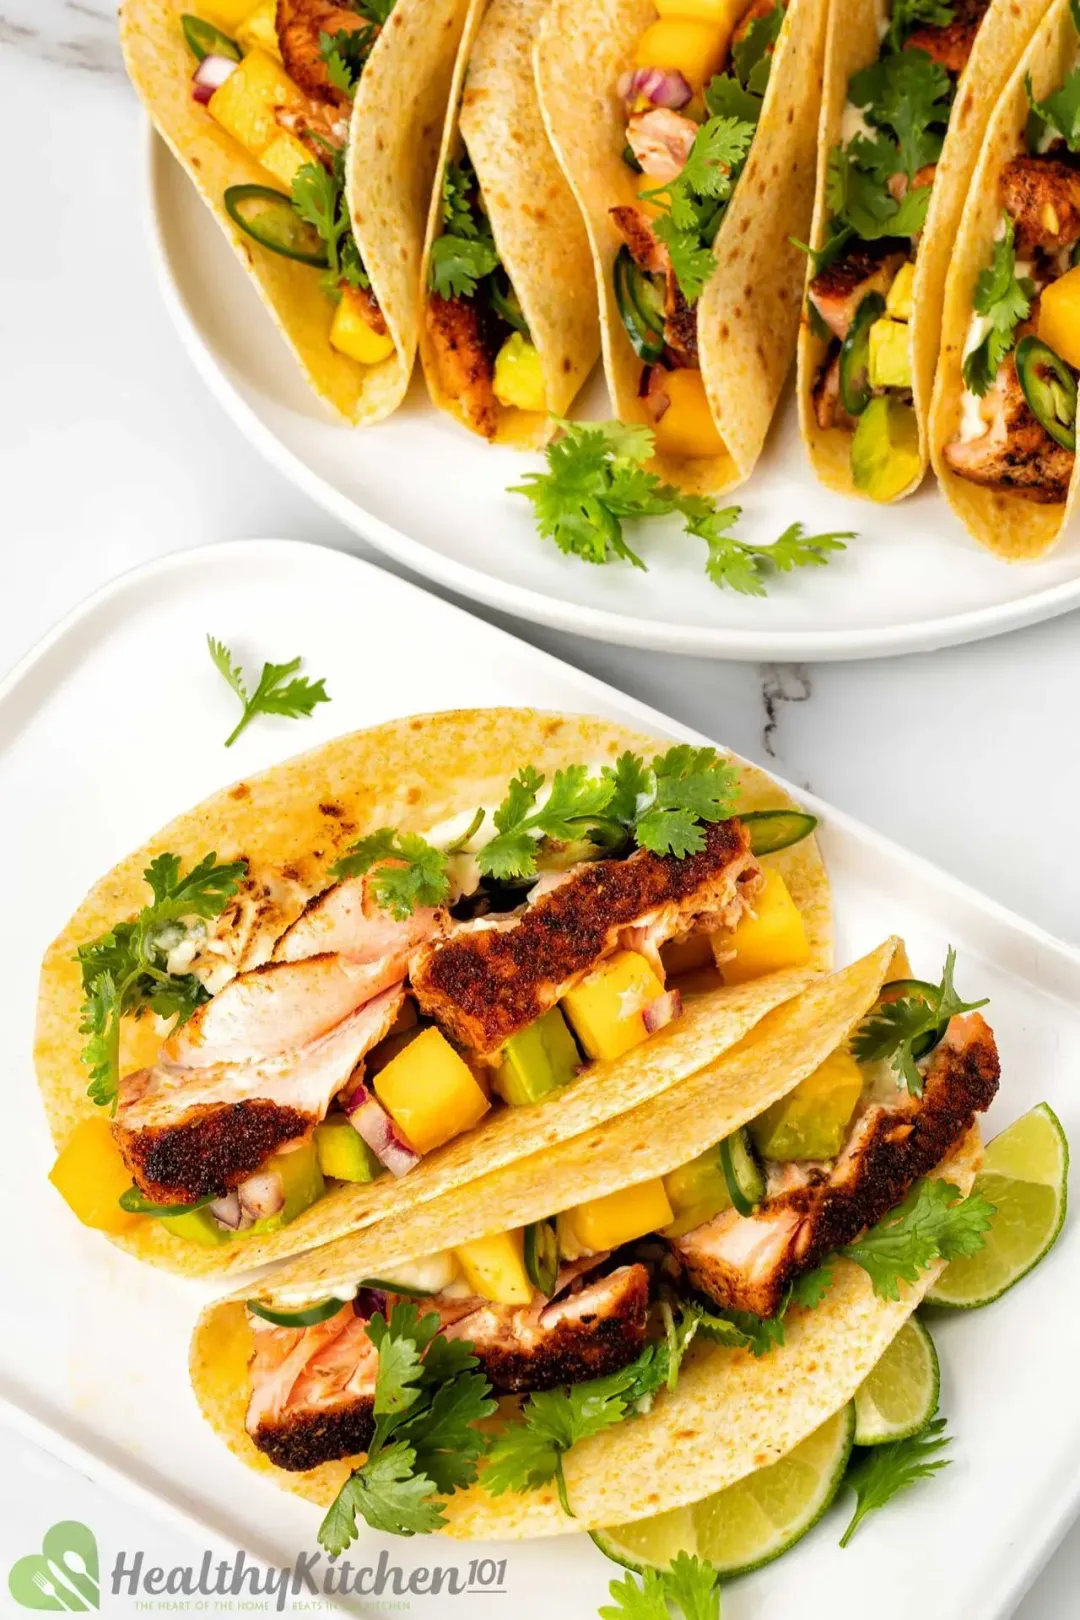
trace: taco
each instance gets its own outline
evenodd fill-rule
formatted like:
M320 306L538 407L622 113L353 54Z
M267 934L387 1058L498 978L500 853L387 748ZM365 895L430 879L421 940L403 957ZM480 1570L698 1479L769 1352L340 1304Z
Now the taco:
M129 75L155 125L222 226L313 389L343 417L358 424L378 421L399 406L408 386L417 344L419 266L441 125L468 2L460 0L254 0L208 0L197 15L170 0L124 0L120 14L121 42Z
M1011 559L1033 559L1048 550L1063 533L1075 496L1077 374L1080 368L1080 142L1070 108L1080 88L1078 37L1080 8L1059 0L1043 21L994 112L954 250L946 296L942 350L930 421L930 441L935 470L950 504L980 543Z
M202 1412L238 1457L296 1493L329 1508L319 1539L332 1552L351 1541L358 1512L383 1529L444 1528L454 1536L501 1539L620 1524L704 1497L783 1455L847 1403L962 1238L978 1249L990 1206L954 1204L969 1191L980 1153L976 1119L998 1089L998 1058L992 1030L952 989L952 953L939 986L912 981L902 948L893 940L768 1014L756 1035L662 1095L576 1139L484 1178L460 1195L302 1257L204 1313L193 1338L190 1369ZM414 1390L388 1419L394 1366L411 1365ZM382 1491L390 1473L419 1520L400 1516ZM384 1366L386 1340L413 1340ZM904 1206L905 1224L876 1234ZM494 1397L506 1397L493 1434ZM568 1444L586 1413L582 1443Z
M541 117L532 68L533 37L548 0L473 0L455 75L438 164L439 183L432 195L422 269L421 359L432 401L475 433L491 441L531 446L543 444L553 431L547 415L564 416L595 363L600 347L588 242L574 199L552 152Z
M175 821L98 883L45 957L39 1002L37 1069L59 1155L52 1179L80 1216L144 1259L192 1273L244 1269L407 1209L622 1112L700 1069L830 963L829 890L808 817L754 767L684 745L674 749L600 720L504 709L424 716L347 736L220 793Z
M803 272L799 251L787 238L809 228L826 9L825 0L717 0L707 5L691 0L552 0L535 54L544 119L589 228L601 311L604 364L616 413L623 421L644 421L654 430L658 471L687 490L725 489L749 476L762 449L794 351Z
M929 459L927 421L939 348L945 279L984 133L995 104L1043 12L1047 0L951 0L928 11L901 1L855 0L831 10L822 106L816 202L804 323L799 342L798 395L802 429L815 473L830 488L885 503L912 494L924 477Z

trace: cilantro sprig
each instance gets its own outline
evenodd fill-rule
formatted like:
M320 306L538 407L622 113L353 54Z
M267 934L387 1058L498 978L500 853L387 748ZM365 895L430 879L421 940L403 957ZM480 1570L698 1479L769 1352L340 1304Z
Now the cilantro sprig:
M351 227L345 191L345 148L328 148L332 152L331 169L315 161L302 166L294 176L291 188L291 198L294 209L302 220L313 227L325 244L328 266L321 279L325 291L333 298L339 297L342 285L366 289L371 286Z
M765 595L770 575L806 566L822 566L855 535L850 531L805 536L802 525L794 522L772 545L742 541L730 532L742 513L738 506L719 507L707 497L685 495L644 467L654 452L654 435L645 425L614 422L558 422L564 435L546 446L547 471L530 473L509 492L524 495L532 504L539 534L555 543L563 553L599 565L619 558L644 571L647 565L625 539L623 521L680 514L687 533L707 543L706 575L715 585L745 594Z
M987 997L971 1003L959 999L954 986L955 950L949 946L940 984L929 989L925 997L908 996L879 1004L860 1026L852 1040L852 1052L859 1063L888 1062L900 1082L916 1097L922 1094L923 1078L917 1062L951 1018L987 1005Z
M208 635L206 639L212 661L241 702L243 710L240 720L225 741L225 747L230 747L258 714L270 714L293 718L310 716L317 704L330 701L323 678L313 682L296 675L303 661L299 656L282 665L265 662L257 686L249 693L240 667L225 644Z
M319 37L319 50L326 64L328 77L332 85L346 95L352 97L380 31L390 16L395 0L353 0L352 8L363 19L359 27L337 30L333 35L321 30Z
M378 904L400 920L407 918L418 907L433 907L446 903L450 892L448 855L418 834L402 833L391 828L383 828L358 840L330 870L334 878L345 879L373 872L370 886Z
M479 282L498 268L500 262L488 218L480 206L478 181L467 153L461 159L447 164L442 183L442 205L443 231L432 244L429 267L429 283L432 291L444 298L474 296Z
M123 1016L137 1016L147 1010L163 1018L175 1017L179 1027L210 997L196 974L169 974L168 956L188 936L191 920L209 920L218 916L235 893L247 869L245 860L219 864L212 852L183 875L179 856L166 852L156 857L143 872L153 898L131 921L125 921L77 950L84 996L78 1029L88 1039L80 1057L90 1072L89 1097L99 1106L117 1102L119 1079L120 1028Z
M601 1620L670 1620L673 1611L684 1620L720 1620L720 1594L718 1573L711 1564L683 1551L678 1553L666 1569L647 1568L638 1579L631 1573L609 1583L609 1592L614 1603L600 1607L598 1613Z
M963 1197L955 1186L940 1178L926 1178L915 1184L903 1202L858 1240L841 1251L842 1256L855 1262L869 1275L876 1296L888 1300L899 1300L899 1282L914 1284L932 1264L978 1253L982 1249L996 1209L980 1192Z
M435 1530L445 1521L440 1498L470 1484L477 1478L477 1464L487 1445L485 1435L473 1426L497 1410L489 1385L467 1340L449 1340L440 1334L440 1317L434 1312L421 1317L414 1303L394 1304L388 1320L377 1313L366 1329L379 1354L373 1407L376 1426L365 1462L348 1477L317 1532L320 1545L332 1556L342 1553L356 1538L358 1516L376 1529L406 1536Z
M839 1544L845 1548L867 1515L881 1509L898 1494L949 1465L952 1459L940 1455L951 1443L951 1437L945 1433L945 1418L934 1418L924 1429L907 1438L859 1450L849 1466L843 1482L856 1493L856 1509Z
M990 326L985 338L963 359L963 379L967 388L982 398L992 387L1001 364L1013 347L1018 326L1030 316L1036 290L1034 281L1026 277L1018 278L1016 274L1015 228L1007 211L1004 215L1004 235L995 242L992 265L979 272L973 302L974 313L989 320Z
M946 27L953 21L956 5L949 0L893 0L889 27L886 39L890 48L898 52L914 29L925 26Z

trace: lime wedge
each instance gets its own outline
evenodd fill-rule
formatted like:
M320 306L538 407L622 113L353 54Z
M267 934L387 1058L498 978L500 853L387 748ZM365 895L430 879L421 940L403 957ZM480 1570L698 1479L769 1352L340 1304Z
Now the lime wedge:
M974 1190L983 1193L997 1209L984 1246L977 1254L952 1260L925 1296L929 1304L972 1309L996 1301L1042 1259L1056 1241L1066 1214L1069 1151L1062 1125L1049 1105L1042 1102L988 1144L983 1168L975 1179Z
M709 1560L724 1580L752 1571L780 1556L810 1530L830 1505L842 1481L853 1442L855 1422L853 1405L848 1404L777 1462L696 1503L623 1526L592 1532L592 1540L611 1559L640 1573L649 1568L666 1568L681 1550Z
M917 1433L929 1422L937 1407L940 1385L938 1358L930 1334L917 1318L911 1317L901 1328L881 1358L860 1386L855 1395L855 1445L872 1446L909 1437Z

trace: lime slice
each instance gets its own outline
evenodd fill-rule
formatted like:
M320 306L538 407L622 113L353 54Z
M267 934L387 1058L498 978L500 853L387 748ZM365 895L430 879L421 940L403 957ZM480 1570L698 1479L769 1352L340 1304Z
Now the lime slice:
M855 1395L855 1445L872 1446L909 1437L917 1433L929 1422L937 1407L940 1385L938 1358L930 1334L919 1320L913 1316L903 1325Z
M842 1481L853 1441L855 1423L853 1406L849 1403L776 1463L752 1473L736 1483L696 1503L623 1526L592 1532L592 1540L611 1559L640 1573L649 1568L666 1568L681 1550L709 1560L724 1580L752 1571L780 1556L810 1530L830 1505Z
M1065 1221L1069 1148L1060 1122L1050 1106L1042 1102L988 1144L983 1168L975 1178L974 1190L983 1193L997 1209L984 1246L977 1254L952 1260L926 1295L927 1302L942 1306L974 1308L992 1303L1028 1273L1052 1247Z

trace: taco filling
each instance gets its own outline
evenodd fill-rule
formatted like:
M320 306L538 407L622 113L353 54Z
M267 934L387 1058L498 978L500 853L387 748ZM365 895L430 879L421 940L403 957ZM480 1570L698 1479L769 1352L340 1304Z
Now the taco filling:
M295 1296L247 1302L255 1349L248 1364L247 1434L278 1467L299 1471L368 1450L375 1434L379 1346L396 1309L408 1304L434 1337L468 1346L491 1394L520 1395L615 1378L614 1391L638 1391L615 1415L630 1418L677 1379L682 1355L694 1333L762 1353L782 1340L787 1309L814 1307L832 1284L825 1262L840 1253L872 1270L875 1228L884 1221L889 1260L909 1283L939 1255L931 1241L911 1269L901 1252L931 1204L947 1206L957 1191L924 1181L959 1145L997 1092L999 1064L992 1030L951 989L951 958L939 987L906 980L885 987L879 1004L846 1044L752 1123L666 1175L584 1202L522 1229L496 1233L340 1290L344 1295L292 1306ZM526 1469L515 1479L508 1463L517 1427L492 1448L491 1491L538 1483ZM895 1039L901 1024L909 1031L901 1054Z
M557 771L550 784L528 766L512 779L502 805L467 812L423 836L384 828L357 841L330 872L334 880L283 927L281 905L240 887L244 866L216 867L212 855L184 878L175 857L162 855L146 873L159 905L148 922L125 923L80 950L94 1100L115 1105L112 1135L134 1187L120 1201L125 1212L162 1219L172 1234L208 1245L278 1229L322 1197L330 1184L406 1175L422 1157L473 1128L492 1108L532 1105L570 1083L593 1061L615 1061L681 1016L682 991L702 993L809 961L804 923L778 871L763 871L753 851L782 848L813 831L813 818L786 811L732 817L737 775L713 750L676 747L650 765L630 754L594 775L583 765ZM122 1010L137 990L148 1012L177 1014L152 1062L121 1076L118 1024L97 1005L101 994ZM136 964L118 992L120 952Z
M1020 153L1004 164L998 181L1002 211L991 261L979 274L964 352L961 418L958 435L944 447L944 459L955 473L979 485L1041 504L1063 504L1067 498L1075 464L1077 385L1080 364L1080 135L1070 111L1080 87L1080 68L1043 101L1035 99L1027 79L1030 108L1026 131L1016 130Z
M813 411L819 428L850 434L850 470L856 489L884 502L898 497L921 474L919 432L913 403L911 333L917 253L960 75L965 67L990 0L960 0L933 8L934 20L918 24L900 7L886 29L878 59L850 77L840 142L830 154L825 240L813 255L814 271L807 293L807 315L812 331L829 344L813 384Z
M697 305L714 266L713 246L753 143L768 83L773 50L786 13L782 0L755 0L749 8L739 0L703 17L702 6L676 0L640 35L632 66L618 82L627 117L623 162L640 176L638 205L612 207L610 214L624 242L612 266L614 296L628 339L643 364L639 393L659 451L674 456L714 456L725 452L705 395L698 354Z
M258 0L253 9L243 0L218 0L210 9L215 20L189 13L178 19L195 61L191 94L212 119L263 166L269 183L234 185L225 190L222 203L234 224L265 249L312 267L335 311L328 335L332 347L363 365L377 365L396 351L348 222L344 174L352 100L369 55L392 10L393 0L356 0L355 5L338 5L329 0Z

